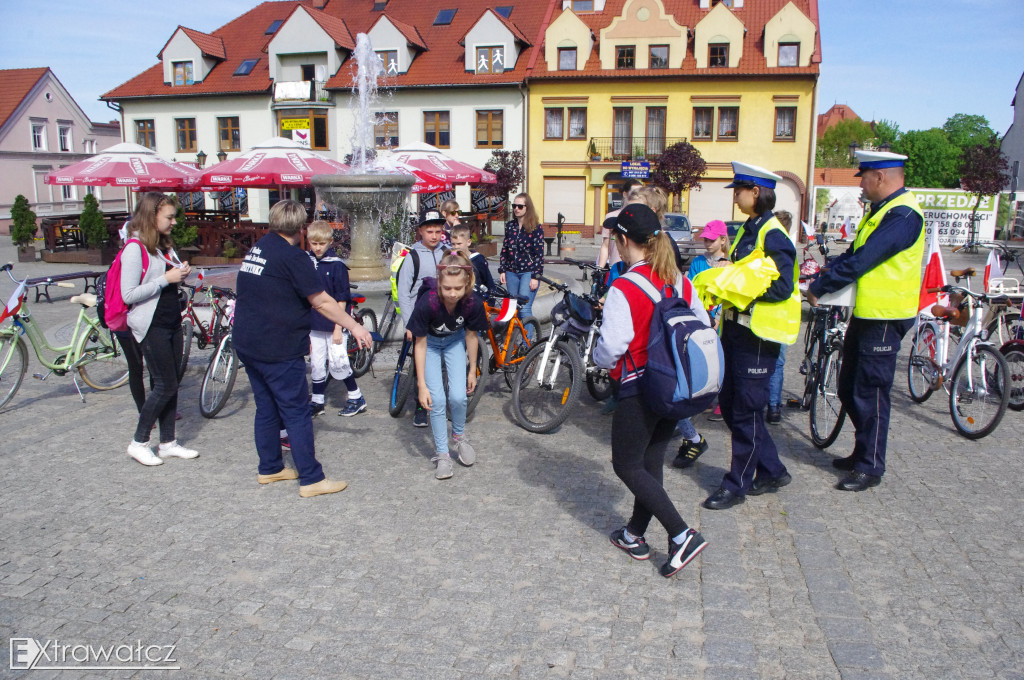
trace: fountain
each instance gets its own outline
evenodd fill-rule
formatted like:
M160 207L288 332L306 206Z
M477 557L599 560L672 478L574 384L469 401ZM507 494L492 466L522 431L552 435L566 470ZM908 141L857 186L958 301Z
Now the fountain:
M313 175L311 182L323 202L338 211L347 213L351 239L351 254L348 260L350 281L384 280L391 274L383 263L380 247L382 224L404 213L404 204L416 179L413 175L389 173L369 166L367 151L374 149L374 121L372 109L377 92L377 81L384 73L384 68L367 35L362 33L357 36L355 56L358 65L355 88L358 99L352 143L352 172L347 174L327 175Z

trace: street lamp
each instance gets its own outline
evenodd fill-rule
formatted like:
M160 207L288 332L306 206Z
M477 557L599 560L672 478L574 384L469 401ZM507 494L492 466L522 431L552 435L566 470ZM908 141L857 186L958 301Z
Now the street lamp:
M880 151L887 153L891 151L891 145L888 141L884 141L879 147Z
M224 162L227 158L227 154L222 148L217 154L218 163L219 162Z
M196 160L199 168L204 168L207 157L207 154L201 150L200 150L196 156Z
M856 161L856 157L855 153L859 146L858 142L855 140L849 144L849 161L852 163Z

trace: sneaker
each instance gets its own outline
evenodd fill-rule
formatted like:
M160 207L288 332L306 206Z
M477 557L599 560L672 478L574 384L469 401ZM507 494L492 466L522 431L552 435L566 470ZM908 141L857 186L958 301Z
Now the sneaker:
M268 484L280 481L285 481L298 479L298 474L296 470L285 467L280 472L266 475L262 474L258 474L258 484Z
M707 417L708 421L715 422L719 422L724 420L722 415L720 406L716 406L715 410Z
M476 457L475 450L469 443L466 437L465 432L461 435L453 435L456 451L456 459L464 466L471 466L475 463Z
M178 444L176 440L170 442L159 444L158 449L159 458L176 457L186 459L192 459L199 456L198 451L186 448Z
M613 545L627 552L633 559L640 560L647 560L650 556L650 549L645 540L642 536L630 542L625 536L625 526L613 532L610 536L610 540Z
M291 450L290 441L288 436L282 436L280 442L281 440L281 445L283 449Z
M430 460L437 463L436 467L435 478L439 480L451 478L453 475L453 466L451 458L448 454L439 454Z
M367 405L364 397L360 397L359 399L348 399L345 408L339 411L337 415L348 417L354 416L367 410Z
M159 457L155 455L150 446L149 442L143 443L136 442L133 440L127 448L128 455L140 463L147 466L155 466L163 464L164 461Z
M613 413L617 405L617 398L612 394L606 401L601 410L601 415L608 415Z
M669 542L669 559L661 566L660 573L667 578L677 573L693 560L708 544L699 532L689 527L685 533L684 541L680 544L675 543L670 537Z
M429 412L421 407L417 406L414 414L413 423L414 427L429 427Z
M312 418L315 418L325 412L325 403L310 402Z
M679 448L677 456L672 463L673 467L683 469L692 466L695 462L708 448L708 444L701 434L699 442L684 441Z

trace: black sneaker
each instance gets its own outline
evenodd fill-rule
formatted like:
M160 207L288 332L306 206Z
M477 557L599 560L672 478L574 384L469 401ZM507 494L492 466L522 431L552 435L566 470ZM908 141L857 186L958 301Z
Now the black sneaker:
M325 409L325 404L321 403L311 402L311 407L312 417L315 418L320 415L324 413Z
M633 558L637 560L647 560L650 556L650 550L645 540L642 536L630 542L625 536L625 526L613 532L610 536L610 540L613 545L627 552Z
M660 573L667 578L672 576L680 571L696 557L708 544L699 532L689 527L685 533L684 541L680 544L675 543L670 537L669 542L669 558L660 569Z
M281 437L280 442L281 440L281 445L283 449L291 450L290 440L288 435Z
M414 427L429 427L429 412L421 407L417 407L414 414L413 423Z
M677 456L672 463L673 467L682 469L692 466L695 462L708 448L708 444L701 434L699 442L684 441L680 447Z

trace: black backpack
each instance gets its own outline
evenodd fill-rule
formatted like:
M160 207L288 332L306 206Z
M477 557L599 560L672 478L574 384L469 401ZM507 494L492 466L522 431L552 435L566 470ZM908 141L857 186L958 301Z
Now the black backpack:
M107 284L107 272L104 272L96 278L94 287L96 295L96 304L97 320L101 327L108 328L105 316L105 299Z

